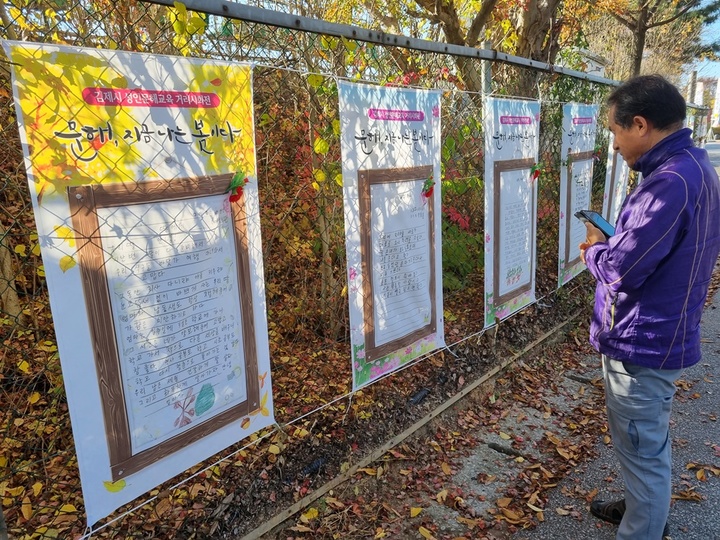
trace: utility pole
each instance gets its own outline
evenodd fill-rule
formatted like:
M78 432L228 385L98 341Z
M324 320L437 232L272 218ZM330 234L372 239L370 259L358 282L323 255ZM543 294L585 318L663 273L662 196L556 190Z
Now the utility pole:
M690 103L693 103L694 98L696 89L697 71L692 71L690 78L686 100Z

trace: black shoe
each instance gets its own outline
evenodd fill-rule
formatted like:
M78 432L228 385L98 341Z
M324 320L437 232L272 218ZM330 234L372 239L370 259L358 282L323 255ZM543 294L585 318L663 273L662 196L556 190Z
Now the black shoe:
M607 502L600 500L595 500L591 502L590 509L591 514L596 517L607 522L618 525L621 521L625 512L626 507L624 499L613 502ZM663 532L663 537L669 536L670 532L668 523L666 523Z
M623 499L613 502L607 502L600 500L595 500L591 502L590 511L592 515L600 519L613 524L620 524L626 509L625 500Z

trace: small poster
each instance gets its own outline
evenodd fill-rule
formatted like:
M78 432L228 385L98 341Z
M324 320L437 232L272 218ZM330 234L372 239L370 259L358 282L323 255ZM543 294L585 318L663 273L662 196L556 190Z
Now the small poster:
M255 160L251 66L196 59L17 42L3 42L13 66L15 99L69 407L88 522L93 524L127 502L275 421L273 414Z
M610 223L614 225L617 221L621 207L627 193L630 169L621 155L614 150L614 136L610 133L608 153L606 168L606 175L603 202L602 216Z
M591 209L592 179L595 156L595 141L597 133L598 106L569 103L563 106L563 127L561 153L560 193L558 286L564 285L586 268L580 258L579 244L586 238L586 226L574 216L575 212L585 209Z
M537 220L537 185L540 103L534 101L488 98L485 103L485 316L486 328L535 301L536 224Z
M342 135L342 162L353 373L353 388L357 389L423 355L444 346L440 215L440 92L372 86L342 82L338 85Z

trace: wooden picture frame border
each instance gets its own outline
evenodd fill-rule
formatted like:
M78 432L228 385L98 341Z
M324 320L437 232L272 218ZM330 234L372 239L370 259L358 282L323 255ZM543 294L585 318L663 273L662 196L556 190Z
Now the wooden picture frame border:
M404 168L358 170L358 186L359 198L361 263L362 277L364 331L365 343L365 362L371 362L410 345L419 339L437 331L437 313L435 254L435 224L434 199L437 189L427 199L430 253L430 271L429 290L431 306L431 318L428 324L404 336L378 346L375 340L374 315L373 277L371 208L372 208L371 189L373 185L396 182L425 180L433 175L434 169L432 165Z
M77 253L93 346L108 447L112 481L124 478L193 443L259 408L258 362L250 272L246 214L244 198L232 205L235 246L237 259L238 299L242 316L242 344L245 356L246 400L152 447L133 454L125 399L120 358L117 344L107 275L103 268L105 262L97 208L172 201L218 195L226 192L234 174L221 175L130 183L92 184L67 188L72 219L77 245Z
M567 163L567 186L564 213L566 217L565 222L565 251L564 255L565 261L565 268L568 269L581 262L580 253L574 259L570 260L570 239L571 219L574 219L574 212L572 208L573 193L572 170L575 164L582 161L593 161L594 151L587 151L568 154ZM591 192L592 186L589 187Z
M493 239L493 304L496 308L519 295L531 290L534 277L535 260L531 252L529 272L529 281L522 284L500 296L500 234L501 173L514 170L528 169L528 181L530 181L530 170L536 162L534 158L525 158L521 159L494 161L493 188L493 226L494 230ZM536 232L536 218L530 223L530 238L534 243ZM531 209L536 207L535 199L536 191L534 187L530 189L531 195Z

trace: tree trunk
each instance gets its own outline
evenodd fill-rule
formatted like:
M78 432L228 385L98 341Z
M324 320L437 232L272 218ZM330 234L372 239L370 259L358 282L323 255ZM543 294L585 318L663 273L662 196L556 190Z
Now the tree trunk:
M633 34L633 60L631 77L640 76L643 55L647 31L647 28L643 27L641 28L637 28Z
M646 3L639 12L634 26L633 31L632 69L631 76L633 77L639 75L641 71L642 60L643 56L649 20L651 16L650 9Z
M515 54L528 59L549 63L554 63L558 48L557 41L560 33L559 23L556 16L560 0L530 0L527 10L520 11L517 22L519 27L517 48ZM518 69L517 95L531 97L536 95L536 87L540 72L529 69Z
M2 224L0 224L0 306L5 314L15 318L20 318L22 311L15 285L15 277L12 266L12 252L7 242L7 235Z
M327 193L328 183L333 182L328 174L326 180L319 184L319 189L315 199L318 212L317 227L321 248L320 273L321 278L320 297L320 308L325 325L326 336L336 339L340 332L342 319L339 315L339 309L342 305L339 301L340 295L338 280L335 276L332 261L332 240L331 235L332 217L327 215L330 204ZM312 148L315 137L315 126L320 125L319 112L322 107L314 89L308 86L308 91L310 96L309 119L309 143ZM324 170L322 160L315 152L311 152L312 169Z

